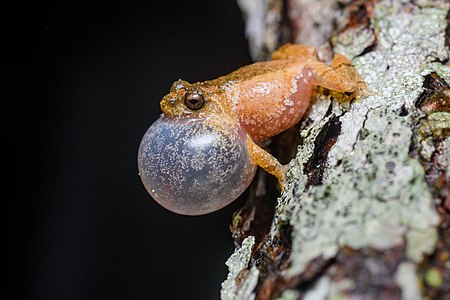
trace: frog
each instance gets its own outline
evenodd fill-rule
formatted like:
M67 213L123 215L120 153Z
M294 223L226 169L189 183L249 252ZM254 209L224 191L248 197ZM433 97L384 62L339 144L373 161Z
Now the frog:
M366 84L350 60L341 54L336 53L330 64L321 60L317 49L311 46L287 43L272 53L271 60L253 63L242 67L226 75L207 81L192 83L179 79L173 83L168 94L161 99L160 106L163 114L146 132L139 147L138 158L139 174L147 191L157 202L170 211L184 215L200 215L210 213L220 209L232 202L244 192L252 181L258 166L276 177L282 191L285 182L288 166L282 164L264 148L263 144L272 137L296 125L301 119L313 101L314 88L318 87L338 93L360 97L367 89Z

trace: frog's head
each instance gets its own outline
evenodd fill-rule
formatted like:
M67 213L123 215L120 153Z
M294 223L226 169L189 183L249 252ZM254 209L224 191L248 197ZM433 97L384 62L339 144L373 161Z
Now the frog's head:
M216 102L217 91L208 86L203 83L197 83L191 84L186 81L180 80L174 82L169 93L161 100L160 105L165 117L200 117L209 116L213 114L219 114L222 110L217 100Z
M162 206L176 213L187 215L199 215L208 213L218 210L236 199L249 185L256 171L256 166L248 154L247 134L240 124L227 116L220 100L220 92L214 84L202 83L191 84L180 80L173 84L171 91L161 100L161 109L165 114L152 124L145 134L139 147L138 160L139 173L147 191Z

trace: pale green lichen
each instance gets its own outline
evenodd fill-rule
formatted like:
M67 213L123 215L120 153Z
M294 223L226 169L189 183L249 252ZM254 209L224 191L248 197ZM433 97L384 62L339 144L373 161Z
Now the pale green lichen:
M221 299L228 300L250 299L254 298L253 291L258 281L259 271L254 266L248 273L243 282L237 285L236 279L240 272L246 269L250 260L252 247L253 247L256 239L252 236L248 236L243 242L241 248L237 249L229 258L226 263L229 269L229 273L227 279L222 284L221 295Z
M374 38L374 33L372 29L362 26L352 30L348 30L341 34L333 38L332 43L334 46L334 52L342 54L351 59L361 54L364 50L370 46L375 43Z

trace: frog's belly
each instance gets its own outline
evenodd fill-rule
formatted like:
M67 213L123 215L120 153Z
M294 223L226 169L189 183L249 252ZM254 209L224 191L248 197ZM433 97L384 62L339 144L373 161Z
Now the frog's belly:
M236 112L240 123L252 137L255 141L260 142L288 129L298 123L310 104L313 87L311 80L312 73L308 68L304 68L302 72L295 75L288 75L281 73L271 81L257 82L253 82L249 92L241 96L241 100L236 107ZM285 77L290 76L290 78Z

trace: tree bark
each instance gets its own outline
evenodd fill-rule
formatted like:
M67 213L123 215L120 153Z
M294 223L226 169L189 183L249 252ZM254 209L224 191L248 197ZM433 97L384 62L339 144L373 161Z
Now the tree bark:
M319 47L326 56L338 52L350 58L368 85L370 96L348 103L339 103L333 99L333 93L318 89L316 100L298 126L281 136L274 138L270 147L276 156L283 160L297 147L297 153L291 161L284 192L278 198L274 180L262 172L259 173L246 206L235 214L231 228L237 248L228 261L229 275L222 285L221 299L423 299L450 299L450 136L449 2L444 0L384 1L318 0L238 0L247 22L246 31L254 60L267 59L270 53L283 43L290 41Z

